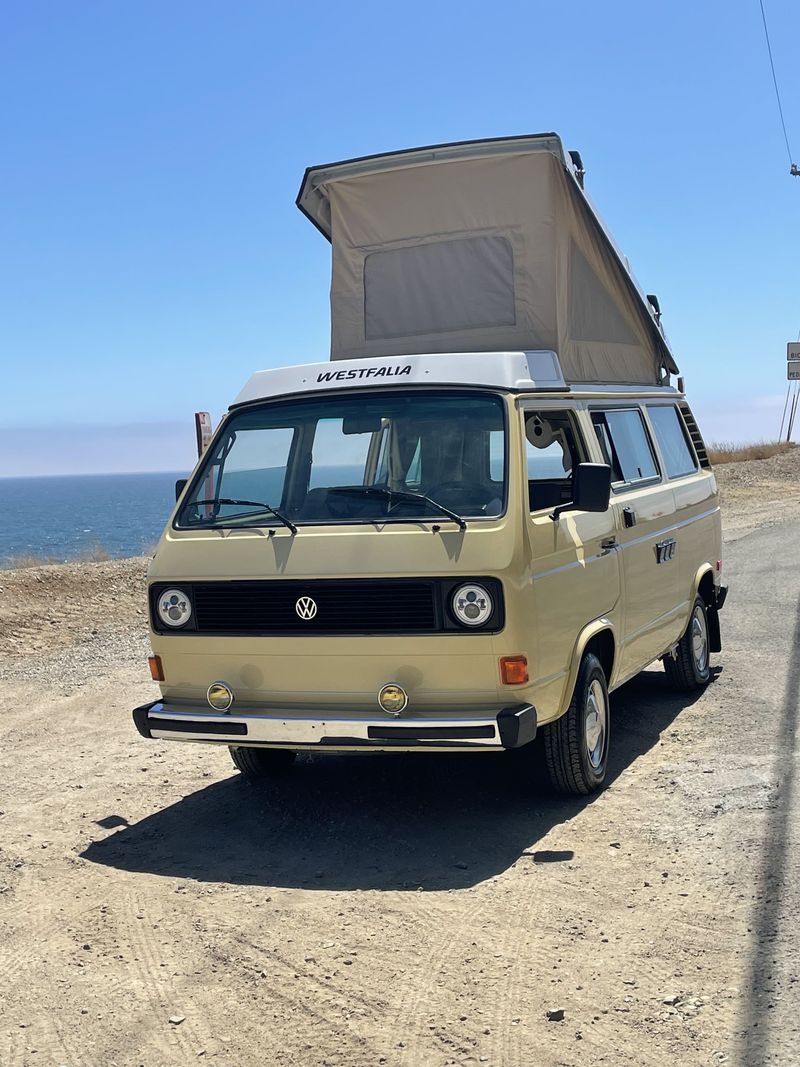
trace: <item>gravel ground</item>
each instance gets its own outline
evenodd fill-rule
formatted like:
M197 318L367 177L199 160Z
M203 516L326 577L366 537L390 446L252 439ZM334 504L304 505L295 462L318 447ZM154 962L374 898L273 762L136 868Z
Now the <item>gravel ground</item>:
M753 530L800 520L800 447L769 459L718 465L715 470L721 493L725 539L731 542Z
M741 489L755 489L760 492L765 484L779 484L797 488L800 483L800 447L763 460L721 464L714 469L723 492Z
M147 634L145 583L149 557L138 557L124 560L47 565L16 570L0 570L0 633L5 653L14 661L24 657L46 655L102 635L132 633Z
M136 668L142 674L146 673L146 660L151 651L146 625L141 623L97 631L94 635L77 634L73 644L47 652L39 652L11 659L3 665L2 676L5 681L26 681L49 687L60 695L71 695L87 684L122 667Z

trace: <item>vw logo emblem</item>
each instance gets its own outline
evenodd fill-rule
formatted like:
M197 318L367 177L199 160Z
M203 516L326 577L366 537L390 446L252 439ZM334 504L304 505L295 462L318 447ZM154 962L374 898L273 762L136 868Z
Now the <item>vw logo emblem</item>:
M317 614L318 609L315 601L310 597L303 597L298 599L295 606L296 613L302 619L308 621L313 619Z

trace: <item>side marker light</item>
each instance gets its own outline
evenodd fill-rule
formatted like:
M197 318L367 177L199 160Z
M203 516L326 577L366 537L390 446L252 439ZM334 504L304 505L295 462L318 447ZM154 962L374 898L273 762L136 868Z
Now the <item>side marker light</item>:
M500 672L502 683L506 685L518 685L528 683L529 677L527 657L523 655L500 657Z
M163 666L159 655L152 655L148 657L149 668L152 680L157 681L165 681L164 677Z

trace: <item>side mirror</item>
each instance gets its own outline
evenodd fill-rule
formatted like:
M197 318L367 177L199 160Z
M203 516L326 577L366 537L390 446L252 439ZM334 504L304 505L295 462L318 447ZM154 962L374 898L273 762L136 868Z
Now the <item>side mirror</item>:
M573 498L571 502L560 505L552 512L551 517L555 522L563 511L605 512L609 506L611 486L611 468L608 464L588 463L579 463L573 474Z
M182 479L178 479L175 484L175 496L176 502L179 500L188 482L188 478L184 478Z

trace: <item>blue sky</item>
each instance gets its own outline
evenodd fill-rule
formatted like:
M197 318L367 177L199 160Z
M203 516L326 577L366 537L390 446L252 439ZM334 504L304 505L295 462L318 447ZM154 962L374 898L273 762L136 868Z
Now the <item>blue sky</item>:
M305 165L433 142L554 130L583 155L590 192L646 290L659 294L668 332L707 439L775 437L785 393L785 343L800 331L797 260L800 179L790 176L772 88L758 2L676 2L656 8L638 3L363 3L62 3L11 1L0 14L0 360L4 402L0 411L0 475L184 468L193 464L193 411L206 408L218 416L254 369L328 358L329 246L293 206ZM800 108L794 59L800 10L791 0L765 0L790 139L800 155Z

